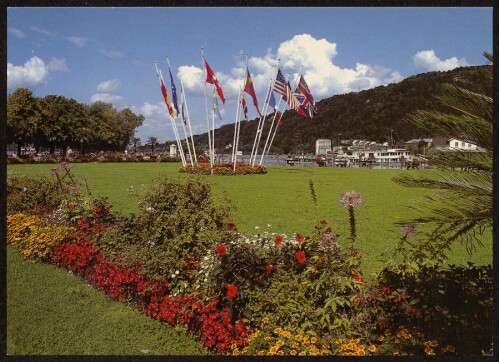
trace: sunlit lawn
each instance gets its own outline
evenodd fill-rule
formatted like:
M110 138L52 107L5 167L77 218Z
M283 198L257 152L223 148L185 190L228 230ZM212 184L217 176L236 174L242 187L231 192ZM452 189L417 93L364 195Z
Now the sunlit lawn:
M341 192L355 190L361 194L364 204L356 210L358 243L363 255L363 269L366 274L378 273L388 258L401 234L399 227L394 224L411 215L411 211L407 206L432 191L400 187L391 180L401 173L419 171L342 168L296 167L270 167L267 175L226 176L203 176L212 184L215 196L220 196L225 192L236 209L233 214L233 219L241 233L253 234L265 231L279 233L286 233L290 238L295 231L305 235L312 233L317 220L325 219L342 238L348 237L349 231L347 210L342 207L340 202ZM94 196L107 196L114 210L128 214L137 212L137 199L129 196L131 186L140 193L148 190L153 180L162 177L193 177L178 173L179 163L85 163L73 165L73 174L79 177L87 176ZM457 244L449 261L456 263L464 263L469 260L481 264L492 263L492 237L490 232L484 239L485 247L479 249L470 259L463 247ZM50 175L49 170L53 165L44 164L40 165L12 165L7 168L20 174L35 175ZM318 207L314 207L309 188L309 180L313 181L317 195Z

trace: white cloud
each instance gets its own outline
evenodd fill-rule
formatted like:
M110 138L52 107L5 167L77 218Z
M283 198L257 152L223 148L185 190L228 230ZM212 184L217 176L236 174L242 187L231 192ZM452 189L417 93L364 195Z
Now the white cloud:
M66 39L70 41L72 43L77 46L82 47L85 45L88 40L88 38L71 36L70 37L66 37Z
M113 50L99 49L99 52L111 58L120 58L124 57L124 53L123 53L119 51Z
M280 69L286 77L289 73L289 81L292 86L298 74L299 67L303 66L302 72L316 100L336 94L357 91L395 82L400 82L403 78L400 73L380 65L372 65L357 63L354 68L343 68L333 63L338 54L337 44L325 39L317 39L307 33L293 36L290 40L282 42L274 53L270 47L265 55L249 57L248 62L252 78L260 103L262 103L269 85L269 81L274 78L278 61L280 59ZM244 81L245 75L245 62L240 51L236 66L232 68L228 74L216 72L216 75L220 81L228 102L234 102L239 88ZM183 81L187 92L194 95L204 95L204 72L202 68L191 66L180 66L177 74Z
M454 57L444 60L442 60L436 55L434 50L425 50L417 52L413 58L414 64L417 68L422 68L428 71L444 71L451 70L457 67L469 65L464 58L458 59Z
M12 27L9 27L8 30L8 32L19 38L24 38L26 34L20 30L16 28Z
M48 70L51 71L60 71L65 72L69 71L69 69L66 63L66 60L64 59L59 59L52 57L48 64L47 65Z
M112 79L114 80L109 80L99 83L97 87L97 91L100 93L115 93L120 91L122 82L118 79Z
M125 99L121 96L107 93L98 93L91 96L91 102L93 103L99 101L107 103L110 103L114 105L118 105L123 104L124 100Z
M30 30L41 33L46 35L55 36L55 34L47 30L36 27L31 25Z
M13 89L21 87L32 87L46 83L49 78L49 71L48 67L42 59L36 56L34 56L23 65L17 66L10 63L7 64L7 89Z

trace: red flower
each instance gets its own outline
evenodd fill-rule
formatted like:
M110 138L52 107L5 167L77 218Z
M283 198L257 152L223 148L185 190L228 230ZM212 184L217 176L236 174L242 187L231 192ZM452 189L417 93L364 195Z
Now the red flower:
M295 236L296 241L297 241L301 243L304 241L304 237L300 234L296 234L296 238Z
M364 280L362 276L357 273L354 273L353 276L353 278L363 283L364 283Z
M265 267L267 274L270 274L272 270L272 266L268 263L267 264Z
M330 227L328 227L326 230L327 233L330 233L334 230Z
M235 298L237 295L237 288L236 286L232 284L228 284L227 287L227 292L226 294L228 298Z
M217 246L216 251L220 256L223 256L227 254L227 250L225 246L221 244Z
M279 246L282 242L283 238L282 235L277 235L275 238L275 244Z
M306 264L307 260L305 253L303 251L299 251L295 254L296 260L297 260L299 264L303 265Z
M100 207L95 207L95 211L96 213L100 213L101 211Z
M73 203L70 203L66 206L70 209L72 209L74 207Z
M232 231L234 230L235 226L235 224L233 223L228 223L227 226L227 231L231 232Z

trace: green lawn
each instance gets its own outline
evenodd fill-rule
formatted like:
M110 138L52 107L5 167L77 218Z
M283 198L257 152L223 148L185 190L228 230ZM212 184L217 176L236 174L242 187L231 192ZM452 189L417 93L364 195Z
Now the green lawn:
M26 261L13 249L7 246L7 355L14 355L197 355L207 355L207 351L191 337L157 321L121 303L110 301L107 297L76 277L52 265L39 263L35 264Z
M355 190L361 194L365 204L356 210L358 243L363 255L363 270L367 275L379 272L394 246L401 234L399 228L394 223L410 216L412 212L406 206L432 191L420 189L403 188L392 181L393 177L401 173L418 171L345 168L294 167L270 167L267 175L226 176L204 176L213 187L215 195L220 196L224 191L236 208L232 218L242 233L253 234L266 231L280 233L285 233L290 237L295 231L306 235L312 233L317 218L309 190L309 179L314 182L318 200L318 212L320 219L326 219L337 233L346 238L349 234L347 210L342 207L339 200L342 192ZM107 196L117 212L132 213L137 211L137 199L129 197L128 191L132 185L137 190L147 190L153 179L167 175L176 178L189 176L178 172L179 164L165 163L87 163L74 165L73 173L79 177L87 176L94 195ZM490 232L484 239L485 247L479 249L470 259L463 247L457 244L449 261L456 263L462 263L469 260L481 264L492 263L492 236ZM36 175L49 175L49 170L54 165L12 165L7 168L21 174Z

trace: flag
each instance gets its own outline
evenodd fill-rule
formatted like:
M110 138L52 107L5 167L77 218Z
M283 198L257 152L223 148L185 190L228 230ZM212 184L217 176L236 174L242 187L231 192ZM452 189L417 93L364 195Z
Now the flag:
M310 118L313 118L313 114L317 114L317 108L316 110L315 102L307 84L303 76L301 74L300 79L297 88L295 92L296 94L300 93L303 98L301 102L302 106L307 110L310 116Z
M183 121L186 126L187 124L187 122L185 112L185 104L186 103L182 102L181 107L181 116Z
M170 115L175 116L175 110L174 110L170 101L164 81L160 70L158 70L157 73L159 79L161 84L161 90L165 103L166 104Z
M176 111L176 114L180 113L179 112L178 102L177 98L176 87L174 81L174 79L171 72L170 65L169 68L169 72L170 76L171 84L172 95L173 105Z
M279 121L278 122L278 126L281 126L282 124L282 120L281 120L282 118L280 113L278 113L280 112L276 110L275 120Z
M247 70L247 76L245 85L244 89L244 93L245 92L252 96L253 102L257 110L259 115L261 116L261 113L258 106L258 102L256 94L249 71L248 67Z
M274 83L274 85L273 90L282 95L285 100L288 98L291 91L288 83L285 79L281 71L279 69Z
M244 97L242 94L241 101L241 102L243 110L245 116L245 120L246 124L249 123L248 114L248 110L246 102Z
M210 83L215 85L216 89L217 92L221 99L223 104L225 103L225 100L223 92L220 84L218 80L213 71L206 60L206 59L203 58L205 63L207 73L207 77L205 82Z
M213 99L213 110L216 115L218 115L219 119L222 120L222 118L219 109L217 98L217 92L214 90L212 95Z
M276 104L273 92L274 91L270 90L270 95L269 104L271 107L275 109L276 108Z

